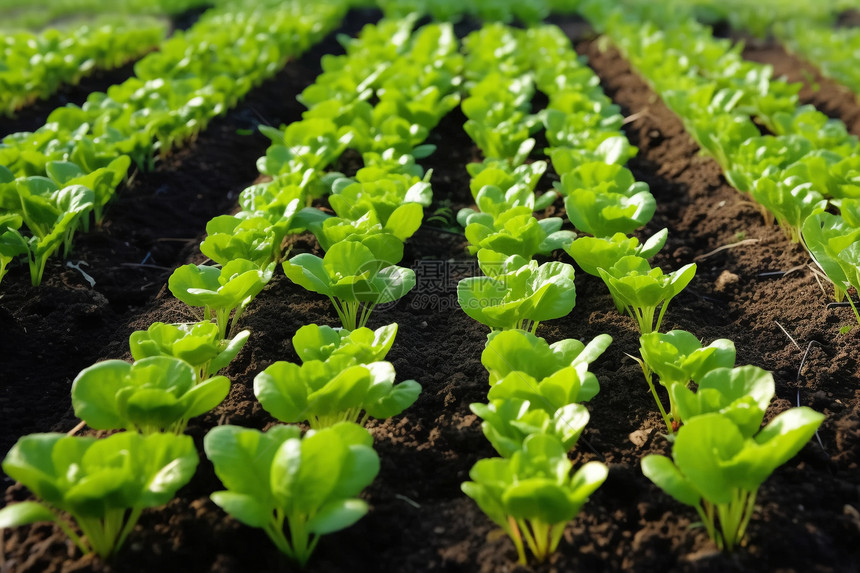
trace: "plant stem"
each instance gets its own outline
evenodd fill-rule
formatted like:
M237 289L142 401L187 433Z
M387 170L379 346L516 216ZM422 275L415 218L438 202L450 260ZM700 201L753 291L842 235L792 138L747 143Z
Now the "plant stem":
M515 545L518 555L518 562L523 565L527 565L527 561L522 539L517 522L512 516L508 516L508 521L510 525L508 533Z

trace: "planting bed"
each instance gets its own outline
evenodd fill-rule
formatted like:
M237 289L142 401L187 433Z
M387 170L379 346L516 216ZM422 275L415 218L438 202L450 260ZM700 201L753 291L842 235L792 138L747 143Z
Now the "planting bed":
M592 418L573 456L576 465L598 459L610 467L609 477L565 533L559 552L536 571L765 571L857 571L860 567L860 349L860 327L839 335L839 328L854 321L850 308L829 308L800 246L789 244L778 227L765 227L756 209L725 183L715 162L702 156L677 119L613 49L603 51L580 20L556 20L572 37L628 120L627 136L641 151L629 164L637 178L650 184L659 209L642 237L668 226L670 239L653 263L669 270L697 261L697 277L670 306L663 329L686 328L706 341L730 337L738 349L738 364L754 364L774 372L777 393L768 419L789 406L808 405L828 415L816 438L762 486L745 545L732 555L718 554L701 528L689 528L696 514L668 497L642 475L638 462L647 453L669 453L658 415L639 366L625 355L638 352L635 322L618 314L603 282L582 272L577 278L577 306L567 318L541 324L538 334L550 341L609 333L615 341L591 369L599 379L602 391L587 405ZM128 358L128 334L155 321L187 321L195 317L165 289L168 275L179 264L201 261L197 248L206 220L235 208L237 194L256 178L255 158L264 154L269 140L258 134L240 135L261 122L276 125L298 119L303 109L294 98L319 72L320 55L342 51L332 36L248 96L229 116L213 122L194 144L164 160L154 173L136 174L109 209L104 227L79 236L71 259L96 280L92 288L80 272L52 259L40 289L30 288L26 268L17 267L3 280L0 313L3 382L0 386L0 450L5 453L20 435L37 431L69 431L77 425L69 400L70 382L81 369L104 358ZM407 244L403 266L412 266L418 277L417 287L394 306L374 311L370 327L397 321L400 330L390 356L400 379L417 379L424 389L417 403L394 419L369 423L383 467L364 495L372 511L353 527L323 538L307 570L320 572L371 571L521 572L513 546L459 489L475 460L495 455L467 405L485 398L488 384L480 359L487 329L466 316L456 304L456 280L478 273L474 258L465 252L465 238L441 223L426 223ZM148 510L113 563L82 557L56 528L44 524L2 532L4 571L231 572L292 570L263 534L228 518L207 496L221 485L203 456L196 476L165 509ZM289 339L303 323L337 324L330 302L291 283L279 272L244 315L241 325L252 332L249 342L226 372L234 384L227 400L211 413L191 421L188 431L199 445L211 426L228 423L262 429L275 422L252 396L252 377L276 360L297 360ZM435 202L424 217L471 204L465 164L480 157L462 128L465 119L458 110L448 115L430 136L438 151L420 164L431 169ZM845 121L860 136L858 103L829 85L817 92L804 90L802 97ZM800 68L798 62L775 46L756 46L746 52L775 66L777 73ZM352 12L343 32L354 34L378 12ZM296 237L292 252L321 252L312 234ZM7 481L5 503L27 499L28 491ZM550 172L538 187L545 191L557 177ZM347 159L337 169L351 169ZM713 254L716 248L741 243Z

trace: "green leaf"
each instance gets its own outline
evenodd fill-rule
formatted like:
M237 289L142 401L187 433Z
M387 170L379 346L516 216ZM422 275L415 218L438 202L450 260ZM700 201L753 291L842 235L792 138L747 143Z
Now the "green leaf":
M642 459L641 464L644 475L664 491L681 503L695 507L699 506L701 499L701 495L694 486L678 469L668 457L657 455L647 455Z

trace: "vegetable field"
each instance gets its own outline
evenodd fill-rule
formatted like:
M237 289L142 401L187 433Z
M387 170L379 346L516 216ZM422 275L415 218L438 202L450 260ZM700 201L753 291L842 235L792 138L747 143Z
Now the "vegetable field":
M0 200L0 439L5 493L0 511L0 572L263 572L860 571L860 97L856 72L827 38L858 47L858 6L839 0L819 4L763 1L759 11L741 2L469 2L219 0L214 4L127 1L123 7L145 24L97 30L129 52L108 65L81 44L64 69L31 69L52 82L26 88L24 76L3 83L15 44L0 49ZM42 14L0 0L0 10L48 46L88 35L68 10L97 11L88 1L58 3ZM39 30L52 20L74 24L49 33Z

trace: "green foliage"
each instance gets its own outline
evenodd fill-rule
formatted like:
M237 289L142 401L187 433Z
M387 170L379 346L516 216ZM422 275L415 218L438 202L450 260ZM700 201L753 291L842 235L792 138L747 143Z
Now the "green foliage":
M72 383L72 402L76 415L93 428L102 430L123 429L145 433L169 432L180 434L184 431L189 419L210 411L224 400L230 390L230 382L225 376L216 376L202 381L198 379L193 367L182 359L165 356L153 356L131 364L116 359L100 362L81 371Z
M250 331L243 330L230 339L220 339L218 325L211 322L169 324L155 321L146 331L135 331L130 335L129 342L132 357L136 360L157 356L175 357L185 361L193 367L200 381L206 380L210 373L214 374L228 365L238 355L250 336Z
M483 419L482 428L484 435L502 457L509 458L522 449L525 438L534 434L543 434L555 436L568 452L573 449L589 420L588 410L583 405L572 403L550 412L543 408L534 406L529 400L509 399L492 400L489 404L477 403L470 404L471 411Z
M603 353L613 339L607 334L600 334L586 345L575 339L564 339L550 345L542 338L521 330L509 330L507 331L494 331L489 334L486 346L481 356L481 360L489 375L489 381L491 386L512 372L522 372L540 381L565 368L582 364L589 365ZM594 379L595 389L596 395L596 379Z
M280 259L281 246L285 235L281 231L284 226L274 227L266 217L254 216L242 218L230 215L222 215L212 218L206 225L207 236L200 245L200 251L209 258L220 265L225 265L235 259L249 260L262 269Z
M251 527L262 528L280 551L304 567L315 548L320 536L349 527L367 513L368 505L357 496L376 476L380 467L378 456L372 448L372 438L367 431L354 424L342 423L323 430L311 431L303 439L297 426L274 426L266 433L230 425L216 427L207 434L204 440L206 454L213 464L217 475L226 489L212 494L212 500L234 518Z
M204 320L208 321L214 315L219 328L219 338L226 338L229 332L231 336L245 308L264 287L272 277L274 264L262 269L251 261L243 259L234 259L220 268L212 266L190 264L177 268L168 280L168 287L175 297L189 306L204 306ZM230 318L235 309L235 314Z
M780 414L759 432L751 436L738 427L729 416L716 413L709 413L691 418L678 432L674 442L671 460L665 456L649 455L641 460L644 474L667 493L680 502L695 508L711 539L722 550L731 551L741 542L754 509L756 494L760 486L776 468L791 459L813 435L823 420L824 415L805 407L789 409Z
M717 368L731 368L734 364L736 355L734 343L727 339L717 339L705 348L694 334L681 330L674 330L664 334L657 332L643 334L640 338L641 365L646 379L670 434L676 429L685 418L678 409L673 388L679 386L686 389L690 381L699 383L707 373ZM666 413L654 388L652 377L653 372L658 375L660 383L669 391L670 405L670 417Z
M541 321L563 317L571 311L575 304L574 268L570 265L558 262L550 262L539 265L535 260L527 261L519 255L506 256L485 249L478 252L481 268L488 276L466 278L459 281L457 291L459 304L467 315L493 329L522 329L534 332Z
M291 339L296 352L303 362L314 360L325 361L332 356L348 356L354 359L357 363L366 364L383 360L393 345L397 330L397 324L393 323L379 328L375 331L368 328L361 328L351 331L312 324L301 327Z
M622 233L617 233L609 237L592 237L586 236L580 237L564 248L582 270L587 273L594 276L600 277L599 269L608 269L612 267L624 256L634 255L644 259L651 259L664 245L668 235L667 229L661 229L641 245L636 237L629 237Z
M0 528L19 526L41 521L54 521L84 554L94 553L106 559L120 548L138 520L143 509L164 505L191 479L199 460L191 437L168 434L142 435L124 432L101 439L67 436L63 434L33 434L22 437L8 453L2 464L3 471L13 479L25 485L40 499L36 502L26 502L9 505L0 511ZM77 535L62 513L67 513L83 535Z
M499 458L484 459L477 462L470 471L471 480L462 484L463 491L476 502L492 521L502 528L515 544L521 565L527 563L524 544L540 563L545 561L557 548L566 524L576 516L590 495L605 481L608 471L606 466L598 462L588 462L571 476L571 464L566 455L566 450L556 437L544 434L534 434L525 438L522 450L513 453L509 459Z
M301 365L283 361L275 362L256 376L254 380L254 392L264 409L281 421L292 423L307 420L312 428L324 428L342 421L356 422L362 425L371 417L383 419L399 414L416 401L422 387L412 379L394 385L396 372L390 362L358 363L356 357L343 353L332 355L326 361L310 360Z
M677 384L670 387L670 393L681 419L688 420L694 417L710 413L718 413L730 419L747 438L756 434L760 428L767 408L775 393L775 386L773 377L769 372L757 367L749 365L735 368L721 367L713 369L700 378L695 393L685 385Z
M577 229L599 237L609 237L617 233L630 233L649 222L656 210L656 202L645 183L636 181L630 171L621 165L593 162L577 166L574 170L564 173L560 183L554 185L565 198L565 208L571 221Z
M632 255L623 257L610 269L598 269L601 277L607 285L619 311L625 312L636 320L641 334L659 331L660 326L670 300L682 291L692 279L696 270L696 264L689 264L666 276L659 267L652 269L646 259ZM659 307L660 311L655 324L654 318Z
M545 410L551 414L569 404L588 401L599 392L599 384L594 374L589 373L587 363L579 363L574 366L565 367L542 379L536 379L521 371L512 372L494 384L487 395L490 400L507 399L528 400L533 407Z
M509 256L516 255L529 259L538 254L549 255L553 250L566 247L575 237L574 232L561 230L562 218L550 217L539 220L534 217L530 207L523 206L511 208L494 217L486 212L472 215L465 230L466 237L469 241L468 251L473 254L484 248ZM483 201L479 200L479 207L484 210ZM485 190L493 188L485 187Z
M837 302L841 302L845 297L846 290L850 284L845 260L842 254L846 249L860 241L860 228L852 226L842 217L825 212L820 212L810 215L805 221L801 229L802 241L816 263L834 285L834 297Z
M377 259L369 248L356 241L345 241L333 244L322 259L310 254L300 254L283 263L286 276L292 281L310 291L325 295L331 300L344 328L350 331L365 325L374 307L378 304L392 302L404 296L415 284L415 275L413 270L392 265L386 265L385 261Z

